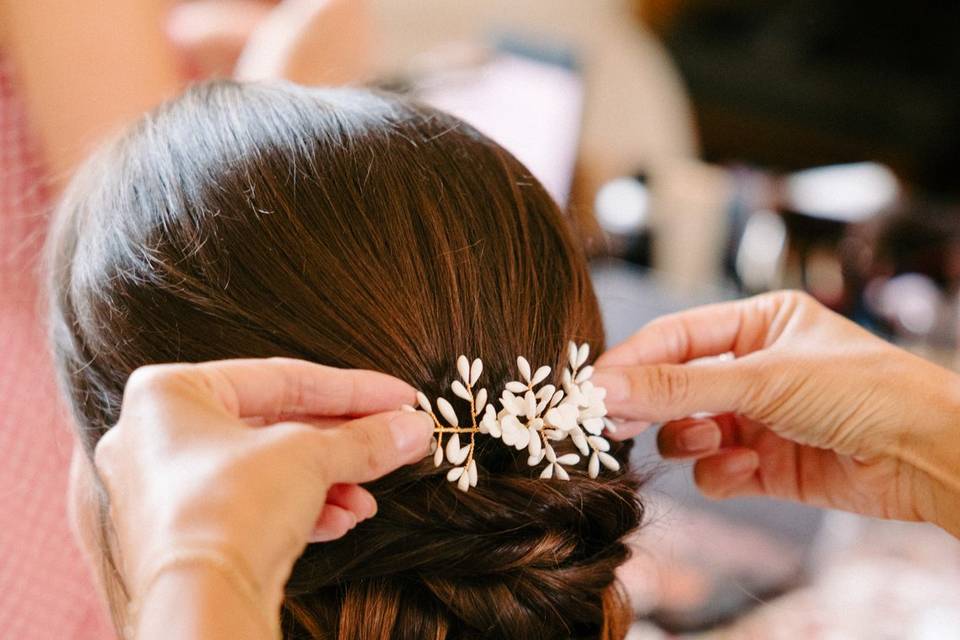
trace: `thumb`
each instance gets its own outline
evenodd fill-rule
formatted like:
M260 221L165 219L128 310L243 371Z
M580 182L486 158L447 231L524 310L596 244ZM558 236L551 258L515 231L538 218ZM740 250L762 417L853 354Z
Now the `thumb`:
M755 373L753 367L740 360L721 362L614 367L598 370L593 377L594 384L607 390L605 401L610 416L635 421L662 422L677 419L701 412L710 413L751 413L752 398L756 397L760 378Z
M316 431L323 468L330 483L360 483L372 481L385 475L405 464L412 463L426 456L433 429L433 420L423 412L396 411L377 414L348 422L336 428Z

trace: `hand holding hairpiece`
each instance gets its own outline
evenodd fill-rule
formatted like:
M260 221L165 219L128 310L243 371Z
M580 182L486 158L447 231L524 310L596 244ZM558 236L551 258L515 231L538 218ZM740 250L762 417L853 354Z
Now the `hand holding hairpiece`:
M436 439L432 448L436 467L445 460L453 466L446 476L464 492L477 485L477 467L474 455L477 433L498 439L505 445L528 452L528 465L536 466L547 460L539 477L569 480L569 474L565 467L578 464L581 457L573 452L558 456L552 444L569 438L584 457L589 456L588 473L591 478L598 477L601 465L615 472L621 466L609 452L609 442L601 435L604 428L615 430L613 423L606 417L605 390L590 383L594 367L584 366L589 354L589 345L570 342L568 348L569 365L562 374L562 389L543 383L551 373L550 366L541 366L533 372L528 361L520 355L517 360L521 380L508 382L501 396L499 413L487 399L487 389L474 390L484 367L479 357L471 362L463 354L457 359L459 378L450 385L455 396L470 404L471 424L461 427L452 404L443 396L436 399L437 408L445 423L439 420L428 398L420 391L417 395L419 408L434 419ZM460 434L469 434L469 442L463 447ZM404 410L415 411L410 405ZM444 434L449 435L444 446Z

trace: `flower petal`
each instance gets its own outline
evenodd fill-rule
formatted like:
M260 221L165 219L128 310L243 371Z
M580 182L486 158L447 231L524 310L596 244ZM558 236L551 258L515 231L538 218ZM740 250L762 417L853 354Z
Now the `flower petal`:
M585 456L589 454L590 448L583 432L579 427L570 432L571 439L580 452Z
M604 425L602 418L589 418L580 422L585 430L594 435L598 435L602 432Z
M454 394L462 399L470 401L472 398L466 387L464 386L462 382L458 380L454 380L451 384L451 388Z
M482 373L483 367L482 361L478 358L475 358L470 368L470 373L469 380L471 386L474 386Z
M475 401L475 411L479 414L483 411L486 405L487 401L487 390L483 388L476 394Z
M455 433L450 435L445 448L446 458L451 464L459 464L454 462L454 458L459 455L461 449L459 435Z
M451 427L459 427L457 415L451 404L444 398L441 397L437 399L437 405L440 412Z
M558 457L556 461L558 464L570 466L578 464L581 458L577 455L572 453L568 453Z
M528 447L528 451L531 457L535 458L539 458L542 450L542 441L541 437L537 434L532 434Z
M552 463L545 466L539 477L542 479L551 479L553 476L554 466Z
M511 381L506 384L506 389L512 393L519 394L523 394L528 388L528 386L518 381Z
M417 400L420 407L425 411L432 414L433 410L430 402L426 395L422 392L418 391L416 395Z
M451 458L448 451L448 460L453 464L458 465L462 464L467 457L470 451L470 445L465 447L461 448L453 458Z
M557 461L557 457L555 452L552 446L548 445L544 448L545 450L545 456L547 460L551 463L555 463Z
M611 433L616 433L618 429L616 422L609 418L605 417L604 416L603 421L607 431Z
M595 453L599 458L600 462L607 468L613 471L616 471L620 469L620 463L611 455L607 453L603 452L597 452Z
M458 480L465 471L465 467L452 467L448 472L446 476L447 481L453 482Z
M462 381L469 384L470 376L470 365L468 360L465 355L460 355L457 360L457 366L458 372Z
M594 479L598 477L599 473L599 464L598 453L591 454L588 465L588 473L589 477Z
M525 408L525 414L528 419L533 419L537 414L536 410L537 406L536 398L533 392L528 390L524 396Z
M523 379L529 384L531 380L531 368L529 362L522 356L517 357L517 365Z
M609 451L610 447L609 442L605 439L599 436L592 435L587 438L588 442L592 445L592 447L601 451L605 452Z
M576 367L578 368L582 366L587 360L589 355L589 343L584 343L580 345L577 354Z
M533 375L531 382L531 385L535 385L539 384L544 381L551 372L551 368L548 366L540 366Z

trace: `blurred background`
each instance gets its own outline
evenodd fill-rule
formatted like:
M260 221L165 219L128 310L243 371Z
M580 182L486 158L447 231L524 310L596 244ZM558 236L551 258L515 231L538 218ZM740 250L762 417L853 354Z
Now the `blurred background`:
M172 88L207 77L284 78L307 84L364 84L417 97L462 117L507 147L529 166L571 217L589 253L611 343L620 341L655 316L700 304L787 287L799 288L882 336L951 368L959 367L960 183L954 173L960 150L960 4L805 0L332 0L185 0L157 4L163 39L177 72ZM960 638L960 543L931 526L880 521L783 503L746 499L715 503L699 498L687 467L658 463L652 429L636 447L637 462L653 476L646 490L653 517L635 541L636 554L622 573L638 619L630 638ZM54 125L39 132L38 157L46 154L51 179L35 179L54 194L58 177L100 135L92 130L62 145ZM45 110L26 74L24 112ZM12 103L0 125L10 162ZM11 40L23 68L30 65L29 47Z

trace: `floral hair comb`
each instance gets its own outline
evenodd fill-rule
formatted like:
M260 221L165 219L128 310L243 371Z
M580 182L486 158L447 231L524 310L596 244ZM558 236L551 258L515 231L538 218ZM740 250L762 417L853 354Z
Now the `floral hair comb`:
M481 434L500 440L503 444L528 452L527 464L533 467L547 461L540 474L540 478L570 480L566 467L578 464L581 458L576 453L557 454L552 444L569 438L582 455L589 458L587 467L589 476L596 479L602 466L614 471L620 468L618 461L608 453L611 444L601 435L605 427L612 432L616 427L606 416L604 400L606 390L590 382L594 367L585 365L589 354L589 345L570 342L568 348L568 367L563 370L561 390L544 382L552 372L550 367L542 366L533 371L528 361L521 356L516 359L521 379L508 382L499 400L502 408L498 412L489 401L486 388L474 390L484 368L479 357L471 362L462 354L457 361L459 378L450 384L453 394L470 405L471 424L462 427L452 404L444 396L436 399L437 409L444 422L438 418L428 398L420 391L417 395L419 408L434 420L436 437L432 448L435 465L439 467L445 460L453 466L446 477L464 492L477 485L477 467L474 455L477 435ZM461 444L460 434L469 434L469 441L465 446ZM403 408L409 411L418 410L408 405Z

